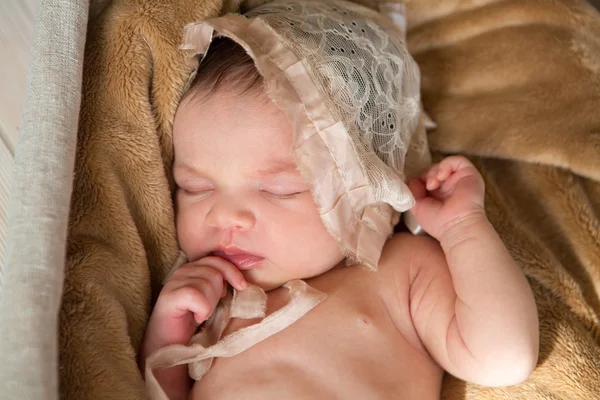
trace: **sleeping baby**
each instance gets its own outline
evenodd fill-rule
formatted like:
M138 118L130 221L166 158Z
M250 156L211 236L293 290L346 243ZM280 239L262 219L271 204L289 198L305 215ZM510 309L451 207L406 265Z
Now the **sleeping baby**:
M179 244L188 261L171 272L155 304L140 353L140 362L152 399L239 399L291 398L316 399L439 399L444 371L466 381L488 386L514 385L525 380L535 368L538 356L538 321L533 292L485 215L483 178L466 158L452 155L416 174L407 172L419 119L419 82L417 66L407 53L400 30L384 17L368 9L341 1L275 1L242 15L230 15L187 26L185 48L199 55L197 71L178 107L173 125L176 221ZM428 235L391 234L400 212L408 211Z

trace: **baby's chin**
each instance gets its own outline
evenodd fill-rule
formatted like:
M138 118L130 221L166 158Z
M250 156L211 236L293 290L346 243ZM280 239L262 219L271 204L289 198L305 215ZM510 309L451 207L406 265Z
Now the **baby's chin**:
M260 276L253 271L244 271L244 277L248 283L259 287L266 292L276 289L282 286L286 283L291 279L284 281L273 279L266 279Z
M286 265L286 266L277 265L267 260L261 264L261 268L249 269L242 272L245 278L248 283L259 287L266 292L276 289L293 280L309 280L329 271L345 264L343 259L331 268L318 268L307 270L303 270Z

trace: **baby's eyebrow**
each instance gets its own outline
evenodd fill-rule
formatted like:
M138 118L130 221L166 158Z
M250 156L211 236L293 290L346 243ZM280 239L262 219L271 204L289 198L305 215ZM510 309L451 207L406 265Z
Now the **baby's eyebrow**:
M184 163L179 163L175 162L173 165L172 172L175 175L192 176L196 176L201 175L200 171L189 165Z
M297 172L296 166L293 162L285 161L278 161L265 168L257 170L257 175L261 177L267 177L277 175L284 173L293 173Z

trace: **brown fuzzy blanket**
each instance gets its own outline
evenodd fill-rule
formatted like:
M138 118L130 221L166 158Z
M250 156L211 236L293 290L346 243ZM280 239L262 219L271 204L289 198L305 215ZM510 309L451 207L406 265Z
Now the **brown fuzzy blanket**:
M526 383L508 388L481 388L449 377L445 378L442 399L597 399L600 391L600 14L582 0L559 0L499 1L413 0L408 6L409 46L421 68L424 106L439 126L428 137L435 154L461 153L470 156L486 179L488 215L531 281L539 308L541 335L540 365ZM170 174L172 158L171 128L177 102L190 71L178 49L185 24L240 8L237 0L98 0L91 3L85 59L82 103L69 234L65 288L60 319L60 356L61 396L71 399L144 399L144 385L135 360L152 303L170 266L177 257ZM376 6L376 0L362 0L363 4Z

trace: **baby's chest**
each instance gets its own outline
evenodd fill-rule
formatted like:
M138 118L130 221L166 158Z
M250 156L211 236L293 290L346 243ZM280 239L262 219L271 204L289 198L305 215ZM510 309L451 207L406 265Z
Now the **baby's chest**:
M386 351L391 349L402 352L408 351L407 346L425 353L412 322L409 309L409 285L408 280L388 284L385 277L376 272L367 271L359 267L347 267L330 272L308 281L311 286L327 295L325 300L294 323L269 339L265 347L286 349L292 346L299 351L301 346L306 346L309 354L321 348L329 352L335 352L344 356L348 348L358 348L369 342L372 349ZM267 304L267 315L271 314L285 305L289 301L288 290L283 287L269 293ZM225 331L225 335L260 322L256 319L246 320L233 318Z
M262 392L267 388L288 399L289 390L297 391L300 386L308 392L304 394L319 398L340 396L338 384L332 389L332 382L342 383L348 392L345 398L373 398L373 390L388 394L406 389L417 376L428 376L437 382L439 371L429 358L422 355L400 334L385 307L375 296L371 299L363 297L348 298L343 292L334 291L319 305L290 326L234 357L216 359L212 367L197 390L207 393L224 391L223 385L234 377L239 386ZM233 332L256 321L235 320L231 321L227 331ZM362 393L357 397L351 396L352 393ZM334 390L334 393L326 394L327 390Z
M346 332L352 332L352 339L358 334L373 336L390 334L396 329L392 326L398 319L398 315L404 315L409 323L408 304L394 303L396 318L391 318L389 307L382 297L387 292L379 287L376 282L377 273L363 270L358 267L349 267L332 271L307 281L308 285L320 292L325 293L325 299L294 323L277 335L283 338L291 338L296 335L301 336L305 330L309 330L316 336L321 333L330 336L334 333L336 337L346 337ZM290 302L289 290L283 287L268 292L266 311L267 316L277 312ZM235 318L230 321L223 335L230 334L248 326L259 324L262 319L243 319ZM397 298L408 298L402 295ZM408 286L403 290L408 291Z
M396 308L392 314L388 305L381 296L385 291L379 290L373 281L377 273L351 268L338 270L307 282L312 286L328 296L322 302L287 328L266 340L261 346L256 345L258 351L272 351L274 355L284 357L291 349L309 358L316 353L326 352L345 357L350 353L354 356L360 355L360 350L367 342L371 348L371 356L378 351L387 352L391 350L404 351L403 343L407 342L397 328L397 324L401 321L412 328L412 323L408 310L408 304L394 303ZM269 293L267 304L267 316L282 308L289 300L287 289L281 288ZM261 320L252 320L232 319L224 334L235 332L247 326L259 323Z

